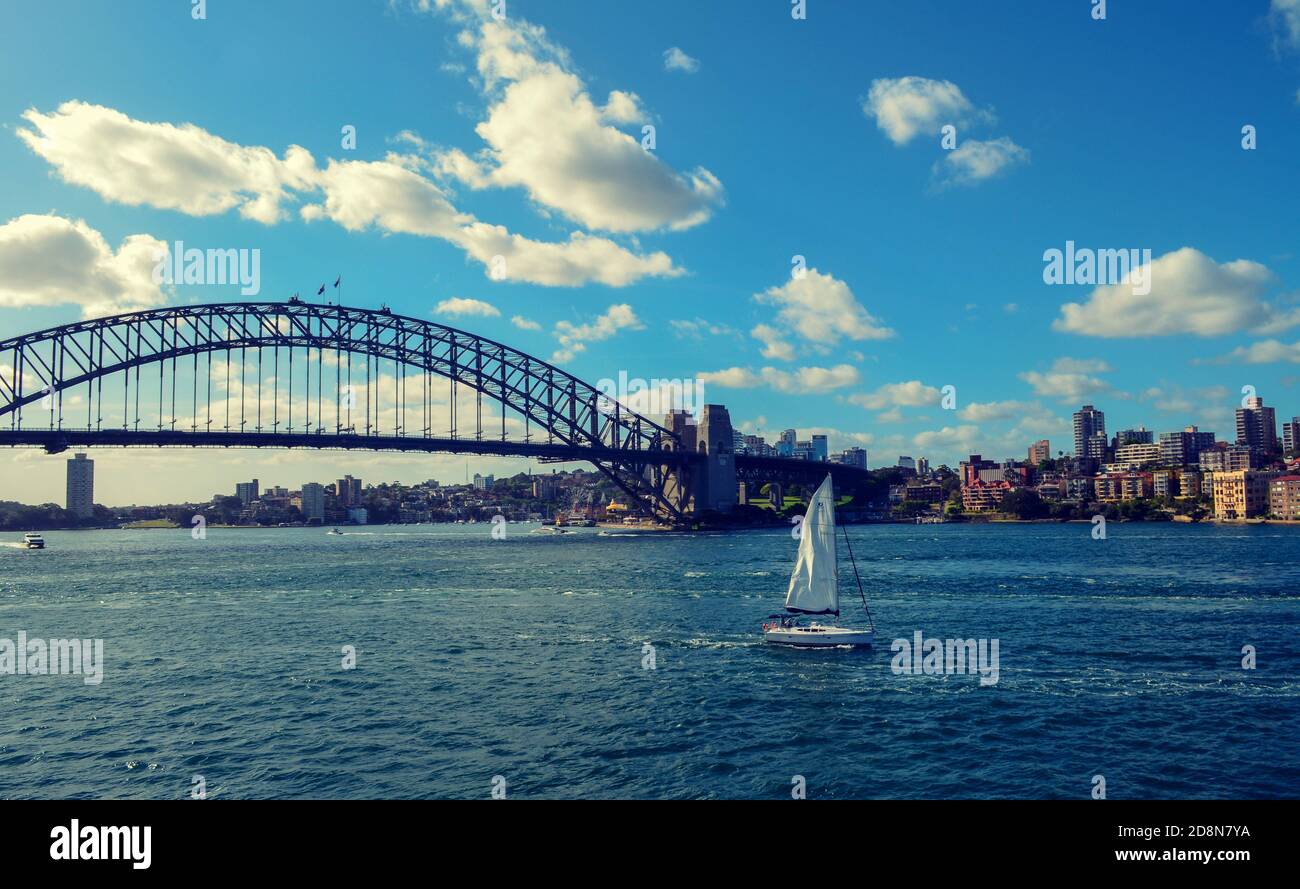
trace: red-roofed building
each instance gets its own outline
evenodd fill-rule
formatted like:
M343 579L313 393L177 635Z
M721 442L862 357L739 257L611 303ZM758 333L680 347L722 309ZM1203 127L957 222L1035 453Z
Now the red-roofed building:
M983 481L977 480L970 484L962 486L962 492L963 508L969 512L985 512L995 510L1007 493L1014 489L1013 485L1007 480Z
M1115 473L1096 477L1095 483L1096 497L1100 502L1113 502L1149 498L1153 495L1153 473Z

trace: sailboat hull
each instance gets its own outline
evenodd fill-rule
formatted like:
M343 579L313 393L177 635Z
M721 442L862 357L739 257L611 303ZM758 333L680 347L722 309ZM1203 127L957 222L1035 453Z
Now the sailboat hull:
M833 626L823 626L814 624L810 626L778 627L769 628L764 631L764 641L773 644L804 648L831 648L844 646L855 647L871 647L874 642L874 633L869 630L858 630Z

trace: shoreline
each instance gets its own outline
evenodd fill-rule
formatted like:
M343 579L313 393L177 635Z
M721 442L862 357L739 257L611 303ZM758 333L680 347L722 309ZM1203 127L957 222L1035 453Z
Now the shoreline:
M885 521L841 522L846 527L877 525L928 526L951 525L1031 525L1092 524L1091 519L1023 519L980 516L940 522ZM691 529L649 524L629 525L601 522L593 529L631 533L671 533L686 534L725 531L770 530L787 530L784 524L720 524ZM1189 519L1182 516L1169 519L1108 519L1110 524L1148 524L1226 526L1234 527L1255 526L1287 526L1300 528L1300 521L1293 520L1253 518L1240 520ZM190 531L189 526L175 525L169 526L150 525L137 527L114 526L33 528L0 531L0 538L7 534L20 535L29 531L36 533L110 531ZM255 525L210 525L205 526L209 530L248 530L252 531L285 530L326 531L334 526L320 525L312 526L304 525L288 527ZM338 525L344 529L455 526L455 522L430 523L379 523L364 525Z

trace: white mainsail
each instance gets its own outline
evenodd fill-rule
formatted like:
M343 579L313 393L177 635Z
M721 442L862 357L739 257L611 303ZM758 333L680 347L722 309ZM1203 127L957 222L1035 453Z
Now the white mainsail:
M835 506L831 477L829 473L811 500L802 525L801 537L796 564L790 580L785 606L787 610L812 614L839 614L838 583L838 567L835 534Z

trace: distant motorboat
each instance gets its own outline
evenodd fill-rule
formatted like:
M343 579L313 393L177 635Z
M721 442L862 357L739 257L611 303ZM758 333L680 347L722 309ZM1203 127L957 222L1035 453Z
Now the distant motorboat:
M344 532L337 528L334 528L326 533L329 536L343 536Z
M801 528L801 539L785 602L786 613L771 616L776 621L763 624L764 642L802 648L829 648L842 646L871 647L874 641L874 623L867 629L855 629L813 622L807 626L796 623L801 616L831 615L837 618L840 614L835 526L835 506L832 479L829 473L811 500ZM863 594L862 600L869 622L871 617ZM860 576L858 577L859 590L862 595Z
M23 545L28 549L45 549L45 542L43 538L39 533L29 532L24 535Z

